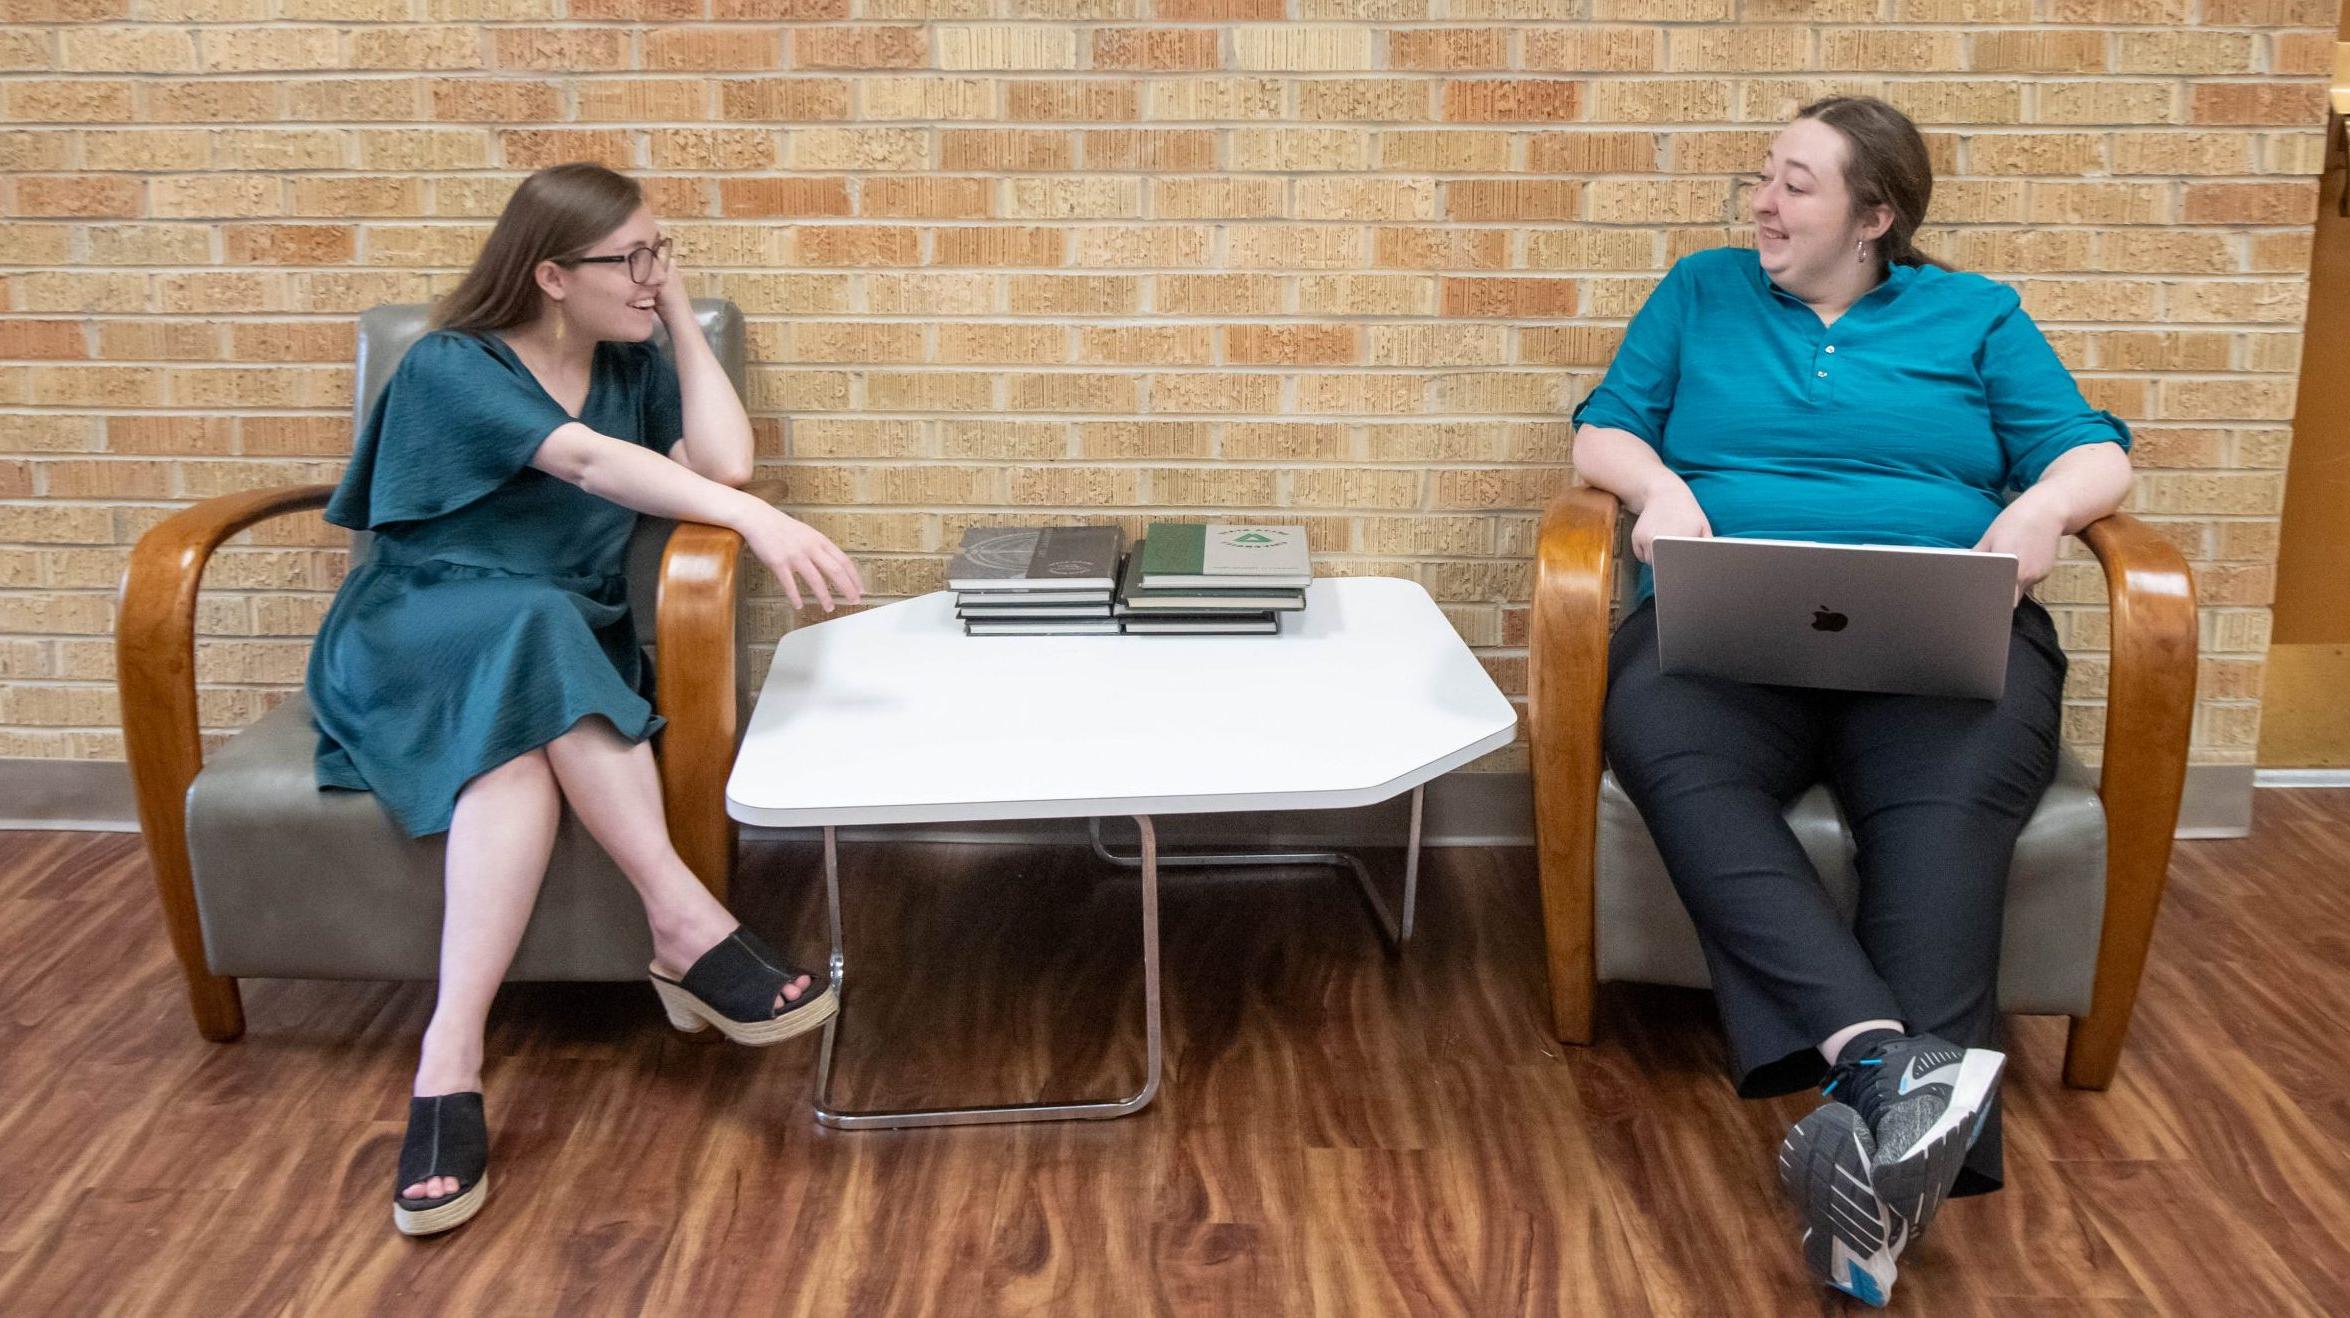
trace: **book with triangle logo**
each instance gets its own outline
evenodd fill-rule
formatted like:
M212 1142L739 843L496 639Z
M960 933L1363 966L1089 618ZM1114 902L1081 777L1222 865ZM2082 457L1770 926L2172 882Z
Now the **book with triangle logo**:
M1129 556L1119 587L1116 610L1127 634L1276 634L1282 615L1304 609L1312 573L1303 528L1283 526L1154 523Z
M1144 564L1139 585L1144 590L1249 588L1304 591L1313 579L1305 531L1302 527L1273 525L1152 523L1148 529L1141 555Z

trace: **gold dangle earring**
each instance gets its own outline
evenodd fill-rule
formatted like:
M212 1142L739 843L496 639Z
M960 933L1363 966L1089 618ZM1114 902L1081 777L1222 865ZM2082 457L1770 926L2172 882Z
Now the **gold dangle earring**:
M567 317L563 309L562 302L557 302L557 322L555 327L554 340L557 345L561 345L565 339L567 328Z

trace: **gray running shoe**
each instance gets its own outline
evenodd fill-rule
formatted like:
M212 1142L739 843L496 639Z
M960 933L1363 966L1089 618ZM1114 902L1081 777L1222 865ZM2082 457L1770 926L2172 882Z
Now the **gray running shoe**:
M1897 1274L1896 1259L1909 1240L1908 1225L1886 1205L1871 1180L1871 1167L1878 1150L1867 1126L1855 1108L1830 1101L1794 1124L1781 1146L1778 1156L1780 1183L1802 1218L1805 1259L1816 1280L1876 1307L1887 1304Z
M1870 1175L1878 1195L1905 1223L1910 1239L1922 1235L1948 1195L1990 1111L2004 1064L2004 1054L1991 1049L1963 1048L1931 1035L1911 1035L1885 1041L1845 1059L1832 1069L1823 1094L1858 1111L1875 1143Z

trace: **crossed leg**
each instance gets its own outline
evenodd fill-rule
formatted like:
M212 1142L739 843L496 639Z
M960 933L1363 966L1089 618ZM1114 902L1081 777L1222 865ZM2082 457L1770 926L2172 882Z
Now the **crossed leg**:
M439 980L433 1017L427 1027L412 1092L422 1097L480 1089L486 1017L527 924L546 870L563 804L567 802L639 892L654 939L655 968L674 979L736 928L738 922L687 867L670 842L651 748L630 742L601 719L587 719L543 748L525 753L474 778L458 796L448 836ZM402 1188L405 1198L434 1197L456 1191L455 1178L437 1177ZM811 979L803 975L784 985L775 1002L777 1009L809 992Z

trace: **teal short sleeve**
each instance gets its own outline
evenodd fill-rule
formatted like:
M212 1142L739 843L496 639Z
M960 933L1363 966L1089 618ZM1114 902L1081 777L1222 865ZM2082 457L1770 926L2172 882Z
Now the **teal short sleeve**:
M1679 381L1683 332L1686 324L1692 285L1685 259L1670 269L1627 327L1623 340L1601 384L1572 411L1571 423L1627 431L1659 450Z
M2133 440L2128 426L2112 413L2090 407L2074 380L2012 290L2001 289L2006 305L1988 329L1977 358L1991 421L2007 465L2008 485L2021 490L2037 482L2051 463L2071 449L2110 441L2127 450Z
M357 529L371 529L434 518L467 506L496 490L526 466L550 433L573 419L545 393L525 367L472 334L440 330L417 341L406 353L357 435L352 460L324 515L329 522Z

